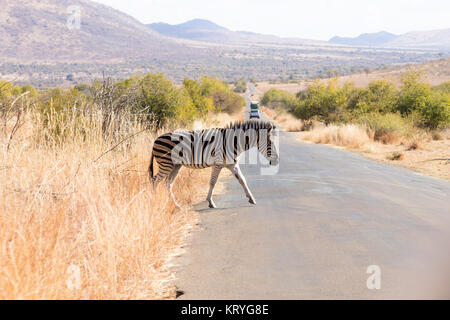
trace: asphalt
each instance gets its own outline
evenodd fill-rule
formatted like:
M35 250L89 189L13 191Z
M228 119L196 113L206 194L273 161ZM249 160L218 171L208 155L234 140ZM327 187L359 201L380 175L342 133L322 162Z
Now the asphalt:
M281 132L280 137L280 167L277 175L261 176L259 165L242 165L242 170L257 201L256 207L248 203L240 185L231 177L226 178L227 189L224 194L214 197L219 209L207 209L206 202L196 206L201 218L199 228L192 236L187 253L177 259L177 279L175 284L182 293L180 299L379 299L406 298L449 298L450 281L448 260L450 243L447 237L450 233L450 182L427 177L401 168L390 166L364 159L360 155L335 148L301 142L296 133ZM367 287L368 266L379 266L381 289L371 289Z

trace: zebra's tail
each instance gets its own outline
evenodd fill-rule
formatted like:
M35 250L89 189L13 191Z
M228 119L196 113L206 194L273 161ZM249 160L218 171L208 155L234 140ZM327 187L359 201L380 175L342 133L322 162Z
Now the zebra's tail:
M153 183L154 169L153 164L154 160L154 156L152 152L152 154L151 159L148 171L149 175L150 184L151 183Z

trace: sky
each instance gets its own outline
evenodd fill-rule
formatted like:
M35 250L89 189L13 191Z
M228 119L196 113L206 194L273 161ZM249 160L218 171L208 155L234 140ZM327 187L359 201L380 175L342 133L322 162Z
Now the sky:
M144 23L163 22L174 24L181 23L191 19L200 18L210 20L231 30L242 30L288 37L295 37L322 40L329 40L333 35L346 36L356 36L363 33L386 31L398 34L420 30L428 30L450 28L450 0L444 0L297 0L145 0L94 0L125 12Z

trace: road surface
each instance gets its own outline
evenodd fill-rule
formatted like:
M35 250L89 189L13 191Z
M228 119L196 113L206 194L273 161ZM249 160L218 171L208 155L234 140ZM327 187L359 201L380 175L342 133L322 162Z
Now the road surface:
M446 264L449 251L449 243L445 240L450 231L450 182L431 178L403 169L367 160L357 154L330 147L303 143L295 133L280 133L280 169L277 175L261 176L259 166L243 166L243 172L258 204L254 207L248 203L240 185L232 177L226 178L228 187L225 193L214 198L219 209L207 209L207 202L197 205L201 218L200 229L193 234L187 253L179 258L176 286L184 293L179 299L363 299L426 298L447 297L450 286ZM379 276L381 289L374 289L375 281L366 281L372 275ZM368 266L375 266L381 274L367 274Z

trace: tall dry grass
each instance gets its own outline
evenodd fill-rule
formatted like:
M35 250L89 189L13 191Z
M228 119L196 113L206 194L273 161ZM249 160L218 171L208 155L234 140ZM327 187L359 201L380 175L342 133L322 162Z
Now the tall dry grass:
M263 111L269 118L273 120L279 125L283 127L283 131L292 132L296 132L303 131L305 126L304 122L286 111L279 109L275 110L267 107L261 107L261 111Z
M326 144L330 144L347 147L359 148L373 141L373 134L364 127L360 125L349 124L347 125L332 125L315 127L310 131L302 133L302 139L316 143Z
M163 186L154 193L148 182L147 171L154 135L145 131L118 145L119 140L103 137L101 121L95 114L71 116L67 113L64 118L64 139L55 138L53 129L58 125L56 120L50 120L45 130L39 112L29 111L22 115L23 121L11 140L9 134L15 123L8 123L0 135L0 299L160 299L174 297L175 289L167 282L174 276L168 265L169 258L180 253L187 234L197 220L196 214L188 211L187 206L198 199L199 190L207 185L208 173L194 175L191 171L183 170L174 190L178 201L185 206L182 211L177 211ZM126 135L137 133L143 128L136 122L128 121Z

